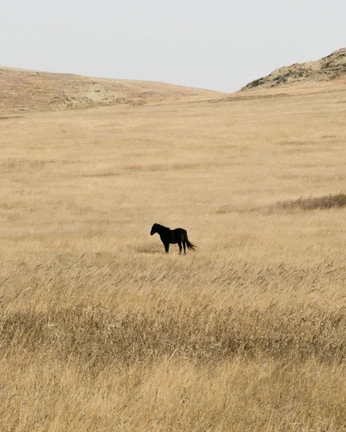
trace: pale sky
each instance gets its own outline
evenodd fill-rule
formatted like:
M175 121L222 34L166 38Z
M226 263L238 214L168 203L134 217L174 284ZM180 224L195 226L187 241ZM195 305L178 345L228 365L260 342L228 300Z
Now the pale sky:
M276 68L294 63L319 59L346 45L346 0L338 0L162 0L0 0L0 66L14 67L41 71L71 73L106 78L148 80L229 92L234 92L253 80L269 74Z

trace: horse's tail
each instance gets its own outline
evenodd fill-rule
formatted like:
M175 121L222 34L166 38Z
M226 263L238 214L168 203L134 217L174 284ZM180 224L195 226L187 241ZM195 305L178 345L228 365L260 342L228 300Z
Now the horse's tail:
M198 247L197 246L191 243L188 239L187 237L186 240L186 244L189 250L194 250Z

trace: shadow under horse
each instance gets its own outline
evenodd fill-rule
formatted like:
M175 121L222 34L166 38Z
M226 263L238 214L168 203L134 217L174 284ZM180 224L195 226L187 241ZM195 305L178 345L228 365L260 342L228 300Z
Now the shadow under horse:
M152 227L150 234L151 235L158 233L165 248L165 252L168 253L169 251L169 244L178 244L179 248L179 252L180 254L184 248L184 254L186 254L186 247L191 250L193 250L197 247L191 243L188 239L187 232L185 229L179 228L172 230L159 224L155 223Z

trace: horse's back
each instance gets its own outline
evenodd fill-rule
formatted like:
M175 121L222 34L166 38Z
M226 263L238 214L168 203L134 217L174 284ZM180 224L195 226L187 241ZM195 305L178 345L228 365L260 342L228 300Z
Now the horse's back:
M181 228L177 228L173 230L172 229L173 236L176 241L177 242L185 240L187 236L187 233L185 229Z

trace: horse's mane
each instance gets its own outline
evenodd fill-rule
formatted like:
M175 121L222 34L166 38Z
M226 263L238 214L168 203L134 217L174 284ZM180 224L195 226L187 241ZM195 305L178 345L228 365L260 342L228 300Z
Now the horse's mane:
M159 227L164 228L168 228L158 223L156 223L153 225Z

